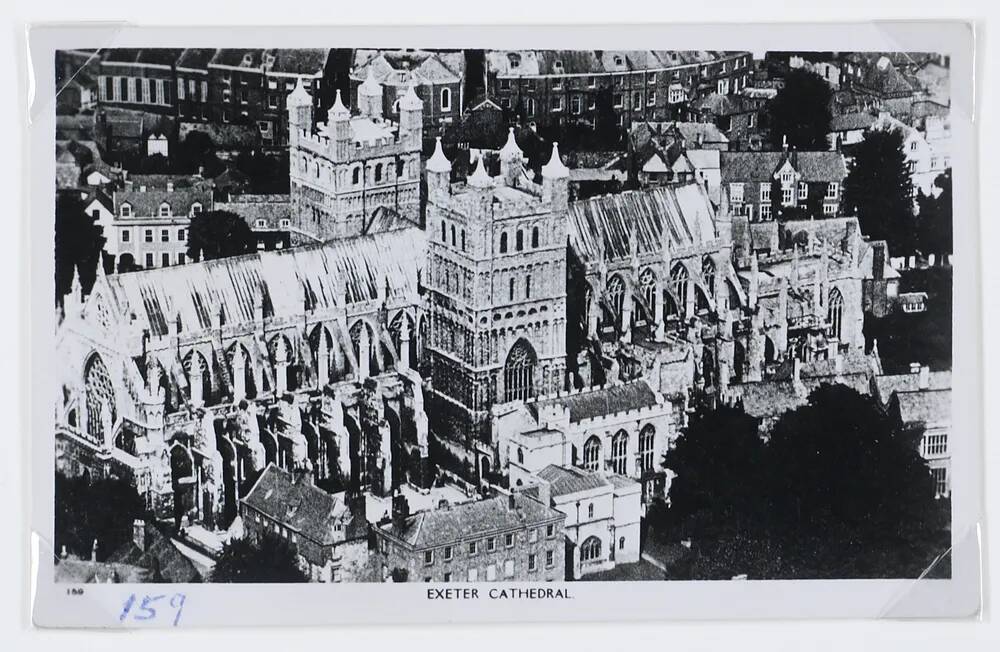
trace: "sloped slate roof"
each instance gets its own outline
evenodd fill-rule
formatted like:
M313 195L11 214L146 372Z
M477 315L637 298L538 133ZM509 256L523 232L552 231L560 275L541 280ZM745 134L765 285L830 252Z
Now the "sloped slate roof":
M774 174L787 158L790 158L793 167L801 174L804 181L839 181L845 178L847 174L846 162L842 154L834 151L801 151L783 152L746 151L742 152L721 152L721 174L723 183L733 182L754 181L766 182L772 180Z
M131 540L113 553L109 561L145 569L152 575L157 569L164 580L174 583L188 583L201 581L201 576L194 564L162 534L155 527L146 526L147 547L145 551L139 548Z
M642 379L628 383L606 386L602 388L529 403L526 406L536 419L540 408L551 406L561 406L569 409L570 423L577 423L584 420L620 412L640 409L658 404L658 396L646 381Z
M409 517L401 524L393 522L382 526L383 530L418 549L426 549L480 538L488 535L565 520L565 514L524 495L514 494L515 509L509 507L507 496L499 496L428 511L419 512Z
M216 49L194 48L188 48L183 51L177 62L177 67L182 68L201 70L207 71L208 64L213 58L217 51Z
M223 65L233 67L240 67L250 69L255 68L259 68L263 51L258 49L218 49L209 64Z
M875 118L871 113L863 112L854 112L845 114L836 115L831 119L830 130L834 132L844 131L861 130L869 128L875 122Z
M140 324L155 336L166 335L168 321L179 314L183 328L188 331L209 329L212 315L221 312L227 324L245 323L253 321L257 288L262 290L265 312L277 318L298 317L305 312L306 297L310 306L320 310L339 307L338 283L343 283L347 303L377 299L379 290L388 287L390 293L415 295L417 274L424 261L424 232L418 229L404 229L378 234L344 239L281 250L108 276L106 280L110 314L123 315L134 312Z
M158 215L161 204L166 203L170 206L172 216L181 216L190 214L192 206L196 203L201 204L204 210L209 210L211 206L212 196L211 190L206 188L176 188L171 191L161 188L148 188L144 191L140 190L136 185L131 190L127 189L116 191L114 195L115 212L120 213L119 208L126 203L131 206L133 215L140 216L153 216Z
M396 86L407 86L415 76L418 81L433 83L452 83L461 81L464 75L464 54L460 52L417 50L374 50L360 49L355 51L354 68L351 73L351 78L358 81L367 79L369 67L374 71L376 80L382 84Z
M912 93L913 87L892 63L888 58L883 57L868 69L863 82L864 87L880 94Z
M275 58L269 69L273 72L306 75L315 75L323 72L330 52L328 48L294 48L290 49L272 49L265 52Z
M916 373L875 376L875 382L879 395L883 401L887 401L896 392L911 392L920 391L920 375ZM928 373L928 390L935 390L952 389L952 376L951 371L936 371Z
M898 404L900 418L904 424L912 424L921 423L925 424L945 422L949 421L951 417L951 389L932 391L900 392L896 394L895 400Z
M268 465L251 491L242 502L277 522L324 546L333 545L345 540L335 532L334 523L349 512L341 500L307 481L297 480L289 472L277 467L272 463Z
M609 481L599 473L571 467L562 467L555 465L549 465L537 472L539 477L550 483L550 496L555 497L583 492L610 486Z
M571 203L569 211L569 237L572 248L586 261L617 260L629 257L632 230L636 230L636 241L640 254L662 251L662 236L664 229L668 229L671 245L674 249L696 244L715 237L714 212L709 198L704 188L698 182L681 185L602 196Z

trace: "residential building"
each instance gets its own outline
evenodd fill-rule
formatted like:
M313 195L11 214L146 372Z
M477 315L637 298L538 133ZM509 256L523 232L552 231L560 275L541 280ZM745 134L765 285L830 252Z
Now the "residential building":
M290 245L291 211L290 195L277 194L230 194L222 201L215 201L214 210L233 213L240 216L252 230L257 240L257 250L269 250L286 248Z
M110 49L103 52L98 79L98 101L103 106L134 110L161 115L176 116L176 96L174 90L174 65L182 51L178 49L162 48L142 49Z
M383 118L383 96L379 83L372 81L361 87L363 99L361 114L353 115L342 102L339 89L325 121L315 124L314 100L300 82L288 99L291 201L292 209L290 230L293 242L349 237L371 232L379 227L394 224L403 228L420 223L420 187L423 104L411 86L398 105L399 123Z
M564 513L522 492L454 505L444 504L433 509L410 514L405 499L400 495L394 501L392 519L374 527L383 581L466 582L499 582L562 581L566 579Z
M201 122L210 120L212 116L209 94L209 64L216 55L217 49L189 48L184 50L178 58L175 65L176 81L177 115L181 121Z
M901 427L920 434L918 446L919 453L927 462L930 472L934 479L936 492L939 497L948 497L951 491L951 473L952 375L950 371L932 371L925 365L914 363L909 374L880 375L873 378L872 387L873 393L887 411Z
M213 210L212 183L198 177L137 175L124 182L124 187L114 190L112 196L114 215L110 222L104 224L105 252L126 268L136 265L145 269L188 263L188 234L191 218L201 212Z
M401 121L400 104L411 86L423 104L422 113L425 128L430 135L442 127L459 121L465 109L464 87L465 67L465 56L462 51L394 50L381 50L359 49L355 51L351 74L351 107L360 111L363 102L360 87L370 79L381 87L381 115Z
M315 486L311 469L298 469L290 472L271 463L263 471L247 495L240 500L240 513L247 536L256 541L266 535L284 539L297 553L301 567L312 582L362 582L376 580L369 559L368 523L365 516L363 495L353 498L343 493L331 494Z
M537 472L537 478L548 485L535 490L542 496L548 495L551 506L567 515L564 528L567 545L567 555L573 555L567 562L567 574L572 573L572 579L580 579L589 574L613 569L618 565L638 562L640 558L640 520L642 515L641 494L638 483L621 475L550 465Z
M721 182L733 214L745 216L752 221L764 221L778 218L779 214L794 211L801 215L816 218L841 216L843 185L848 173L843 154L835 151L722 152L720 160Z
M945 122L938 118L926 118L932 129L928 134L936 136L932 144L923 132L893 117L887 112L881 112L870 128L872 131L897 132L903 137L903 151L910 176L913 194L935 195L941 191L935 189L935 180L950 167L950 138L942 137Z
M695 51L621 51L487 50L487 92L501 107L514 113L523 121L545 125L570 121L582 121L593 125L599 114L610 111L616 116L619 126L629 129L634 122L679 119L688 101L714 92L726 94L739 92L748 83L751 60L749 52Z

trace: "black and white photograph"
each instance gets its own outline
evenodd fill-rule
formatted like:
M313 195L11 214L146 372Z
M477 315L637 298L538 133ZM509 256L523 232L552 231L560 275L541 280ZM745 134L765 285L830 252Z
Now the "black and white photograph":
M611 587L756 585L788 580L910 580L928 585L954 577L954 539L952 458L957 439L975 443L979 433L953 429L954 222L979 218L955 212L953 196L952 52L940 50L437 48L422 41L360 47L170 47L162 38L124 47L58 47L46 65L54 68L54 214L52 220L51 371L32 382L52 416L52 432L33 432L34 445L48 449L53 517L38 554L58 593L129 584L108 624L138 626L153 599L166 626L185 618L182 585L429 584L420 597L549 602Z

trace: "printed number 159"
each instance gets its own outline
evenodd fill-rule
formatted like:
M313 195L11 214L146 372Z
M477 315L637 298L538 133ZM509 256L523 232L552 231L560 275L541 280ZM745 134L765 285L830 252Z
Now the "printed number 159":
M125 623L130 616L133 621L144 622L158 620L157 606L162 610L165 606L160 602L166 599L167 595L138 595L133 593L126 600L119 618L120 622ZM173 609L173 626L177 626L182 614L186 598L185 594L177 593L169 598L169 607Z

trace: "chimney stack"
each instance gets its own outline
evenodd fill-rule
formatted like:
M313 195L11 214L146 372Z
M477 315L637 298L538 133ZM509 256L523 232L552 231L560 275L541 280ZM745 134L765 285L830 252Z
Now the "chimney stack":
M392 497L392 521L395 527L402 528L409 515L409 506L406 498L402 493L398 493Z
M925 365L922 365L919 370L918 382L918 386L920 390L927 390L929 387L929 366Z

